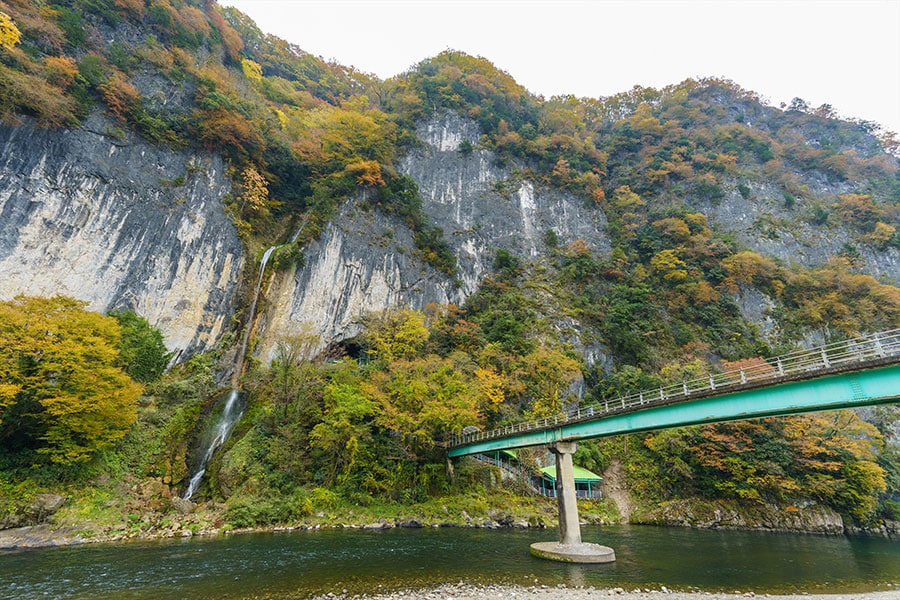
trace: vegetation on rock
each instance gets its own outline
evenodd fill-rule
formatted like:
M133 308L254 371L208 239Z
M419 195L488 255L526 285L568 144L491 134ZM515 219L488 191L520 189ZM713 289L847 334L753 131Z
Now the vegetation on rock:
M771 356L801 344L900 327L900 292L894 277L868 275L864 258L900 250L900 170L894 138L871 123L838 120L827 106L812 109L801 100L777 109L726 79L689 80L660 90L639 87L606 99L536 98L485 59L454 51L442 53L387 81L321 60L260 30L245 15L204 0L0 0L0 118L13 125L28 117L44 127L74 127L93 111L104 110L122 128L113 135L141 135L161 145L204 148L228 159L235 185L227 207L244 238L267 243L302 222L297 248L317 238L345 200L397 216L411 229L416 255L441 277L454 275L457 261L442 231L429 221L415 181L398 170L399 159L416 144L415 125L436 111L454 111L479 123L483 137L460 147L461 154L484 148L522 180L575 195L608 221L613 251L601 254L584 242L546 231L546 253L532 262L498 247L492 270L464 305L383 312L366 317L358 356L310 357L317 340L307 335L282 340L271 366L254 364L244 379L249 408L232 439L211 465L202 496L225 503L225 517L234 526L290 522L353 506L407 506L495 485L486 469L466 466L447 479L442 441L468 424L483 427L558 413L583 395L597 399L710 373L735 361ZM195 356L162 375L169 359L159 334L131 312L103 318L71 299L20 299L0 304L0 375L0 432L4 494L34 494L57 474L52 465L81 464L70 476L94 483L101 472L129 489L81 494L85 506L98 506L122 495L133 498L116 506L125 515L151 503L162 512L188 475L198 424L214 407L218 355ZM790 507L810 501L831 507L859 523L896 517L900 475L888 416L877 430L848 412L668 431L582 445L584 465L601 471L613 456L625 458L631 487L646 503L684 496ZM754 236L765 241L817 231L846 237L842 251L807 268L749 247L710 216L726 202L755 203ZM769 302L770 333L743 311L738 298L752 290ZM44 475L23 474L30 464L42 465Z

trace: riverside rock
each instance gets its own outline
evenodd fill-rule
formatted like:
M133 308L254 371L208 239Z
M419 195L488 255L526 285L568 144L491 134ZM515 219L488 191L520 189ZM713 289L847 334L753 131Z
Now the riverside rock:
M632 516L632 522L712 529L754 529L770 531L802 532L835 535L843 534L845 529L841 515L824 506L814 505L800 508L794 507L780 507L770 504L752 507L740 506L725 500L708 501L696 499L684 499L664 502L658 508L636 518Z
M42 493L34 497L34 499L21 509L11 514L4 515L0 520L0 530L4 529L31 526L41 524L65 505L66 498L57 494L47 493Z

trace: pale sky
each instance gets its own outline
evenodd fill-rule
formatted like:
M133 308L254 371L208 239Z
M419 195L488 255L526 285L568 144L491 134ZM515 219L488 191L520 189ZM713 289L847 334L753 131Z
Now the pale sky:
M602 97L625 91L636 85L659 88L691 78L721 76L761 95L772 106L799 96L815 107L828 102L841 116L876 121L886 129L900 134L900 0L668 0L382 0L218 0L249 15L263 31L285 39L312 54L388 79L449 48L485 57L534 94L546 96L569 94L581 97Z

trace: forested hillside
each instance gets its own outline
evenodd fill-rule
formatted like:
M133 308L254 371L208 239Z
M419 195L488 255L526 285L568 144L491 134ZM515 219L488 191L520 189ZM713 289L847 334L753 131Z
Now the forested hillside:
M610 98L535 97L486 59L448 50L387 81L322 60L261 31L246 16L206 0L0 0L0 113L6 126L66 131L102 116L108 138L125 142L135 136L160 147L206 153L224 158L233 185L224 205L250 257L297 234L276 250L260 303L267 311L266 291L302 269L309 251L349 208L389 221L378 243L415 262L428 279L458 290L459 303L380 307L360 317L352 335L330 337L307 326L272 341L274 359L252 351L240 380L246 411L227 445L214 459L198 496L205 508L182 519L237 527L289 523L367 509L398 515L451 509L485 513L513 497L486 468L458 464L454 479L447 477L443 441L466 426L490 427L523 418L553 415L585 398L599 399L713 373L741 361L900 326L900 166L895 138L872 123L837 119L829 106L811 107L799 98L779 109L727 79L688 80L660 90L638 87ZM226 385L247 320L256 273L248 260L239 310L220 317L231 324L214 351L182 357L163 375L167 354L149 324L127 311L109 318L87 312L78 301L21 299L0 303L0 392L0 514L19 515L44 491L70 497L57 523L101 522L99 532L145 530L198 507L170 500L183 492L207 421ZM622 462L633 494L648 516L662 503L684 498L793 511L817 505L838 511L848 523L866 526L900 518L900 457L894 408L881 408L867 419L845 412L682 429L582 445L578 461L598 471ZM439 228L422 180L404 169L404 159L429 150L420 133L423 122L453 113L479 133L452 146L459 161L480 160L503 174L487 191L512 204L524 189L563 196L605 224L590 242L537 218L541 248L499 243L481 228L491 258L474 291L463 288L464 253L455 240L472 232ZM124 391L114 395L80 370L84 361L97 361L104 384ZM165 186L180 191L197 175L191 162Z

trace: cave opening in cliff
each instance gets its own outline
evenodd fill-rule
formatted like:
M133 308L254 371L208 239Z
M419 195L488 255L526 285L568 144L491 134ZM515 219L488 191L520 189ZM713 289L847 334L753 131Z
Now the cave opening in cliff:
M371 358L368 347L364 343L359 337L356 337L334 342L326 349L325 354L328 360L333 361L337 361L347 357L357 361L359 364L367 364Z

